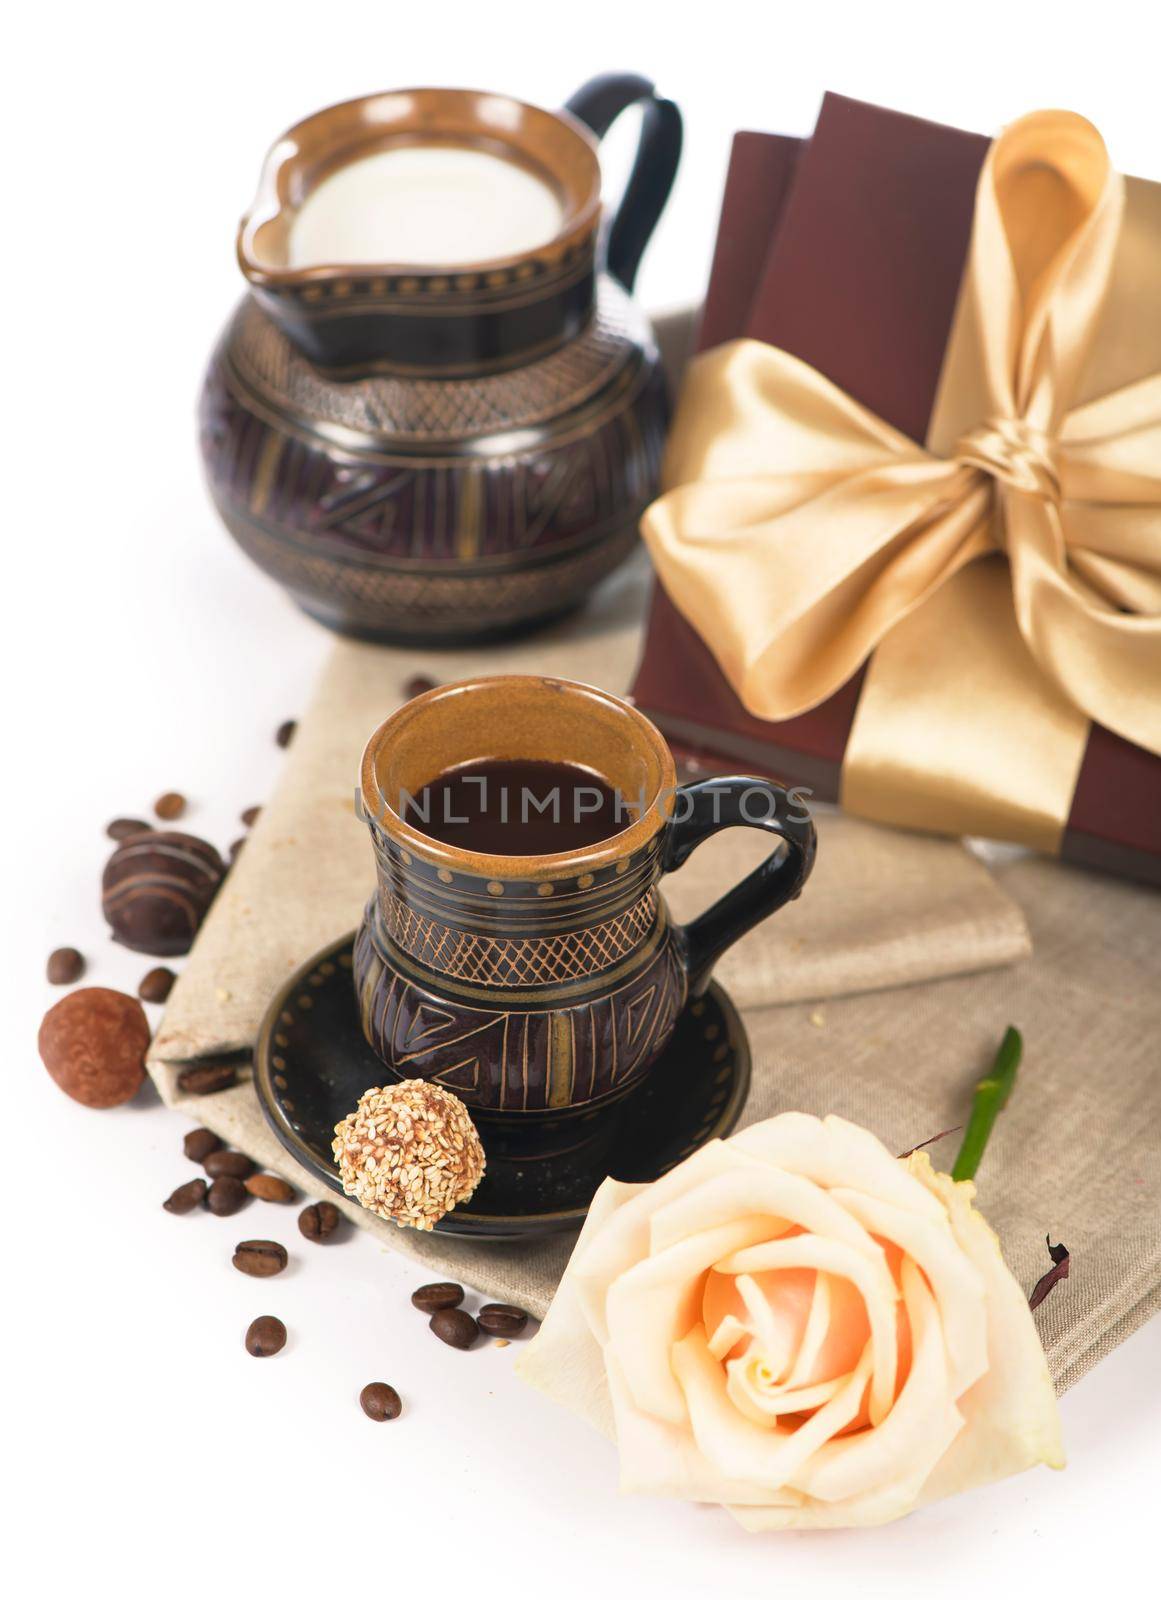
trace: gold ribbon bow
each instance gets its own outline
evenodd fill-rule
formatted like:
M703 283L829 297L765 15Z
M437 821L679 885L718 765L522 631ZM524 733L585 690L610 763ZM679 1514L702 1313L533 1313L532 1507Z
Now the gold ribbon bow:
M1069 112L1040 112L1014 123L991 147L979 180L968 264L926 449L914 443L798 359L756 341L739 340L697 357L687 378L666 458L666 493L647 512L642 529L667 593L706 641L745 707L762 719L787 719L820 704L873 656L843 765L843 803L869 816L947 831L993 832L1047 849L1058 847L1092 719L1161 755L1161 372L1074 408L1117 263L1125 193L1096 128ZM1134 335L1158 345L1157 324Z

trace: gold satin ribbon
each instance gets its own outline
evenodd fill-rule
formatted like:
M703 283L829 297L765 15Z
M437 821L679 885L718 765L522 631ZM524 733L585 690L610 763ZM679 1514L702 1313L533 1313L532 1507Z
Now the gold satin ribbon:
M872 658L843 767L843 802L864 815L952 832L990 832L1053 850L1059 845L1091 719L1161 755L1161 371L1076 406L1116 262L1125 191L1095 127L1069 112L1039 112L1019 120L994 143L982 169L964 285L926 449L905 437L806 364L756 340L738 340L696 358L687 377L666 457L666 492L645 514L643 532L668 595L706 641L746 709L763 719L784 720L818 705Z

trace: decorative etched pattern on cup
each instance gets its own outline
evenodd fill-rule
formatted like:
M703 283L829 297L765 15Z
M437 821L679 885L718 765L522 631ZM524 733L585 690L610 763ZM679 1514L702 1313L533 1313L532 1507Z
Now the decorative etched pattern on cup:
M384 929L393 942L414 961L444 974L478 984L500 987L537 987L587 977L610 968L634 952L657 922L657 894L652 888L619 915L595 925L556 934L525 937L503 937L456 928L422 914L385 889L380 897Z

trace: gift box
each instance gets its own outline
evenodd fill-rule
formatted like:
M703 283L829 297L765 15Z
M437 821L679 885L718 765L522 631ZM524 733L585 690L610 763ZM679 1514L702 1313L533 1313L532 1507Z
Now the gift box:
M663 494L643 526L659 576L633 696L681 748L776 775L874 819L933 831L1002 837L1102 869L1161 884L1161 185L1116 176L1095 128L1068 113L1036 113L991 141L830 94L808 141L744 132L735 138L699 341L675 420Z

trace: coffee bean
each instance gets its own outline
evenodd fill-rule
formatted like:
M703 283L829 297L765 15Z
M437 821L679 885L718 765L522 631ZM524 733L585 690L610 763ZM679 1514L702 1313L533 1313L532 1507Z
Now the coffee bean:
M296 731L297 725L295 720L291 719L282 723L276 731L275 741L279 748L285 749L290 743Z
M247 1275L264 1278L271 1277L282 1272L288 1264L288 1253L282 1245L274 1241L264 1240L247 1240L236 1245L232 1261L235 1268Z
M244 1180L255 1172L255 1163L241 1152L227 1149L218 1149L208 1154L203 1163L206 1171L211 1178L228 1177Z
M185 810L187 803L185 797L178 792L171 791L162 794L154 803L154 811L157 817L165 821L172 821L181 817Z
M208 1129L203 1127L196 1127L188 1132L183 1138L183 1154L190 1160L200 1164L214 1151L222 1148L222 1142L219 1137Z
M430 691L438 686L436 680L424 674L415 674L408 678L403 685L404 694L409 700Z
M327 1242L334 1234L341 1220L341 1214L336 1206L329 1202L323 1201L308 1206L299 1214L298 1225L301 1233L307 1239L316 1242Z
M176 980L176 975L168 968L161 966L148 971L138 984L138 996L147 1003L162 1004L167 1000Z
M245 1345L248 1352L255 1357L266 1357L276 1355L284 1348L287 1338L287 1331L284 1324L276 1317L265 1315L257 1318L250 1324L245 1337Z
M481 1329L487 1334L498 1337L511 1337L519 1334L526 1328L528 1321L527 1313L517 1306L501 1303L492 1303L482 1307L477 1314L477 1320Z
M261 813L262 807L257 805L248 808L241 813L240 819L247 828L252 827L257 820Z
M479 1330L476 1320L467 1312L459 1308L447 1308L436 1311L430 1320L429 1327L442 1341L457 1349L466 1350L475 1343Z
M229 1060L206 1060L186 1067L179 1072L177 1080L178 1088L184 1093L201 1095L218 1092L235 1084L237 1080L237 1064Z
M120 841L139 833L146 833L152 831L152 825L149 821L135 818L121 817L112 820L106 827L106 836L116 841Z
M210 1186L207 1197L207 1204L210 1211L221 1217L233 1215L245 1204L248 1197L241 1180L233 1176L225 1175L215 1179Z
M229 862L233 864L242 850L246 842L245 836L235 840L230 846L228 852Z
M429 1314L439 1310L454 1308L463 1301L465 1290L460 1284L449 1282L439 1282L422 1286L414 1291L411 1296L411 1302L416 1308Z
M163 1203L164 1209L173 1214L184 1215L202 1206L206 1201L208 1186L203 1178L195 1178L179 1186Z
M402 1403L397 1392L391 1385L381 1382L373 1382L366 1385L360 1393L360 1404L365 1414L370 1418L378 1422L395 1419L401 1414Z
M291 1203L296 1197L296 1191L289 1183L276 1175L265 1173L257 1173L245 1178L245 1187L252 1196L263 1201L282 1204Z
M83 975L85 968L85 960L81 953L73 947L61 947L51 952L46 965L46 974L48 982L55 985L66 985L74 983Z

